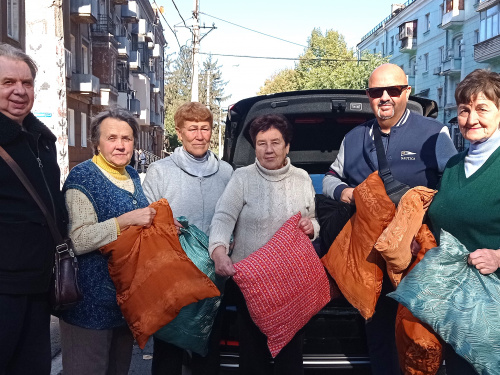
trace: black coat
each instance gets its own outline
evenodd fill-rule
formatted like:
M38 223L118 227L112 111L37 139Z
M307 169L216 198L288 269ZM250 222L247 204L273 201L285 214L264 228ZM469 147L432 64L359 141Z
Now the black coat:
M24 294L48 292L53 263L55 244L42 212L18 178L2 158L0 158L0 294ZM60 172L56 156L55 135L31 113L25 118L23 125L26 131L22 130L21 126L4 115L0 112L0 144L20 166L50 211L54 216L63 236L66 230L66 212L63 197L60 191Z

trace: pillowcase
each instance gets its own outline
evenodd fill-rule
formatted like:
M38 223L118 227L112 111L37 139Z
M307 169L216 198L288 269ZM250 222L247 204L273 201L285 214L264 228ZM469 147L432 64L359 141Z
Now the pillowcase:
M118 239L100 249L103 254L109 254L108 267L111 278L115 284L118 304L139 346L143 349L150 335L174 319L183 307L203 299L219 296L220 292L210 279L202 272L196 266L187 256L181 246L173 220L172 211L166 199L162 199L149 205L157 211L151 227L147 228L135 226L129 228L121 233Z
M207 355L208 349L208 343L216 315L221 302L221 297L205 298L198 302L190 304L182 308L178 316L173 320L154 334L155 338L157 338L181 348L195 352L203 356ZM182 216L176 219L184 226L180 230L179 240L183 249L196 266L213 281L218 288L222 293L226 278L216 275L214 263L210 257L208 251L209 237L194 225L189 225L188 220Z
M375 313L375 306L381 292L383 276L384 261L380 254L372 247L393 218L395 211L395 206L387 195L383 182L377 172L373 172L369 177L354 189L354 195L356 206L356 212L344 227L333 243L328 252L321 260L345 297L361 314L367 320Z
M469 252L454 236L442 230L440 236L440 246L428 251L425 256L403 280L396 290L388 295L407 307L415 317L428 324L447 342L452 346L456 353L472 364L476 371L481 374L497 374L500 367L500 290L500 281L497 274L483 275L474 267L467 264Z
M242 292L251 316L254 322L267 337L269 349L273 359L305 324L330 301L330 287L326 273L315 251L310 239L297 227L302 214L298 213L290 218L265 245L241 261L234 264L236 272L233 278Z

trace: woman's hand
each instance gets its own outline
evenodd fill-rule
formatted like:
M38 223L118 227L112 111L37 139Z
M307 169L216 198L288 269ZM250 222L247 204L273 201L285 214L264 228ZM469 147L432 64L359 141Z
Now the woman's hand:
M178 235L182 234L181 233L180 229L183 228L184 228L183 225L174 218L173 221L174 219L174 224L176 228L177 232Z
M233 265L232 261L227 254L224 246L217 246L212 253L212 258L214 262L215 266L215 271L218 275L223 276L233 276L236 272Z
M138 209L128 212L116 218L120 227L121 232L126 229L130 226L141 226L145 228L149 228L156 214L156 209L149 207L145 207L147 208Z
M314 228L311 219L308 217L302 217L299 222L298 225L299 228L307 235L311 238L314 236Z
M355 204L353 193L354 192L354 188L348 188L350 187L346 188L341 192L341 195L340 200L343 202L353 205Z
M468 261L469 264L474 266L478 269L481 274L485 275L490 274L496 271L500 266L500 250L487 249L483 248L484 249L479 249L469 254Z

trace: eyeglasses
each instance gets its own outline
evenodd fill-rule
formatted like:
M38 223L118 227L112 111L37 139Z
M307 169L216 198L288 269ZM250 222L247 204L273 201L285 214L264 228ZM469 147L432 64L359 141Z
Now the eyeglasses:
M381 87L367 88L366 90L368 94L371 98L379 98L383 96L384 91L387 91L388 95L392 97L399 97L403 91L404 90L408 88L408 85L398 85L396 86Z

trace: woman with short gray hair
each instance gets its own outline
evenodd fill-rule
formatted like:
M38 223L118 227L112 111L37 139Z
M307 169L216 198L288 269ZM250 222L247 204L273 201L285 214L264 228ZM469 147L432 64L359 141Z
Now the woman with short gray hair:
M84 299L73 308L62 312L60 318L63 371L65 375L109 374L120 375L128 374L132 353L133 337L123 317L116 300L116 290L108 272L107 258L97 250L117 239L121 232L133 225L149 227L156 213L153 208L148 207L148 202L143 192L137 171L129 165L138 133L138 124L134 117L126 110L119 108L113 108L97 114L91 123L91 140L94 151L93 158L78 165L72 169L63 187L69 218L69 236L73 241L79 264L79 281Z

